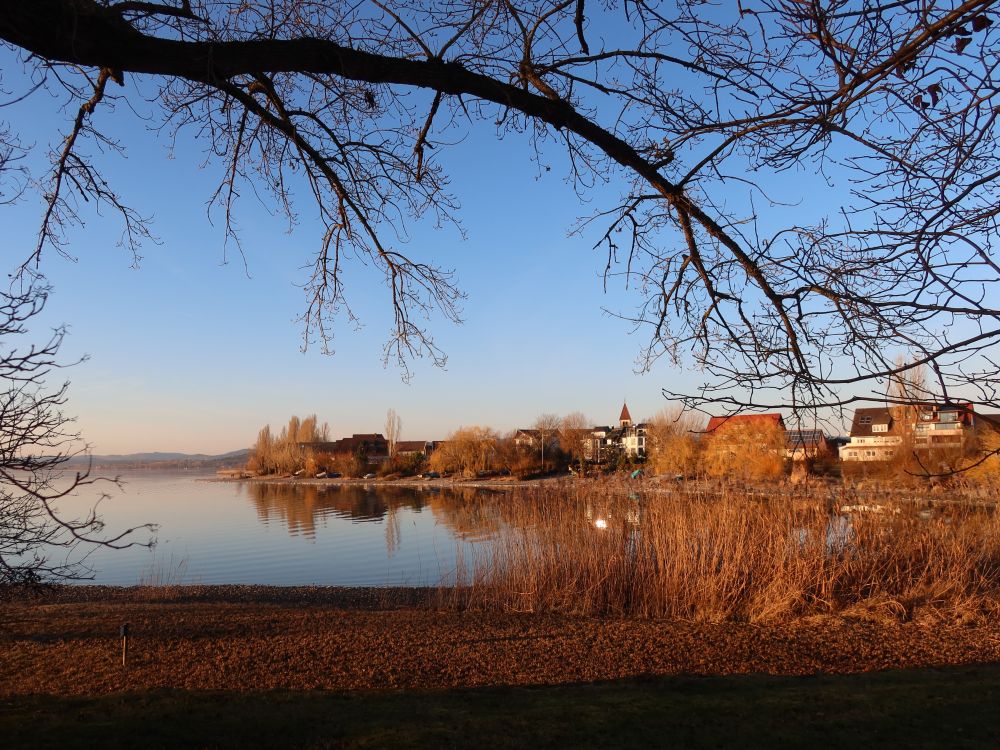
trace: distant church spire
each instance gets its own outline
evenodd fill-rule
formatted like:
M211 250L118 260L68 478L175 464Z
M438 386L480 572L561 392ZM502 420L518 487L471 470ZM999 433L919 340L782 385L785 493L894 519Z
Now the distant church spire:
M627 406L627 403L623 401L623 407L619 419L619 423L622 428L631 426L632 422L632 419Z

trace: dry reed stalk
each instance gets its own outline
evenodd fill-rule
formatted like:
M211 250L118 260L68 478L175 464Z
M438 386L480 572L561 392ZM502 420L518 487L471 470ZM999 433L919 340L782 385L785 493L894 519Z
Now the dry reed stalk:
M453 602L469 607L510 611L554 611L593 615L683 618L704 621L772 621L822 613L859 612L906 619L927 608L944 617L995 611L1000 598L1000 523L994 513L970 506L951 506L924 520L913 503L887 499L884 494L848 488L842 495L825 488L762 493L752 488L717 485L672 488L633 499L627 483L606 482L530 490L495 499L499 526L491 542L480 547L474 559L462 561ZM880 510L846 515L838 510L847 503Z

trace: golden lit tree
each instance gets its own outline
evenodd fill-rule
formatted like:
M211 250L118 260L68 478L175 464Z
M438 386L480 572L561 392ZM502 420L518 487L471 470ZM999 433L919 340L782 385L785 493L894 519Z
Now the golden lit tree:
M700 450L699 433L702 427L700 418L691 412L685 411L681 405L661 410L647 424L647 456L655 472L678 474L689 476L697 473Z
M304 419L293 415L282 429L278 436L274 436L269 425L265 425L260 431L247 463L247 469L263 474L290 473L303 469L313 472L316 467L315 457L308 444L328 441L329 431L326 422L320 428L316 415L311 415Z
M429 461L430 469L441 472L452 472L459 471L471 476L495 468L499 436L492 428L477 426L460 428L449 436L446 441L433 452Z
M783 475L785 463L786 433L780 425L771 420L763 419L734 419L723 424L705 437L705 447L703 455L703 465L706 475L737 480L754 480L775 478Z
M977 433L974 444L968 452L964 462L964 478L980 483L1000 483L1000 419L979 415L977 419Z
M592 434L592 424L583 413L576 411L564 416L559 427L559 441L561 449L569 456L570 460L578 462L582 470L588 451L589 444Z

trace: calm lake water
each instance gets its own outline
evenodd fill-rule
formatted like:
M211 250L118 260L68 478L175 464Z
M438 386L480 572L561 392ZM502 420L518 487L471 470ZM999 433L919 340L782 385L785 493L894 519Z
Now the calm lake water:
M155 584L222 584L414 586L448 583L453 579L458 554L469 560L474 546L489 538L491 523L481 518L483 491L407 487L284 485L198 481L208 477L187 473L137 472L123 476L125 487L99 506L110 534L144 523L158 523L156 547L119 550L96 549L87 559L95 574L94 583L114 585ZM67 511L81 513L93 502L93 494L63 504Z

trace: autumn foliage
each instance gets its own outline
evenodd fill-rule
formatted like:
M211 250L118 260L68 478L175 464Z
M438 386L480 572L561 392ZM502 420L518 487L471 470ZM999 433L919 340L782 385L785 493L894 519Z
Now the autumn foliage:
M772 479L783 475L785 467L786 434L784 429L776 423L763 420L734 420L723 424L714 431L704 436L705 447L702 457L702 463L705 474L711 477L726 477L736 480L749 480Z
M450 435L448 439L439 445L432 454L429 461L429 469L442 473L456 472L469 476L474 476L478 473L495 470L498 466L497 460L500 435L491 428L479 426L461 427Z
M315 414L303 419L293 415L277 436L273 435L269 424L265 425L260 431L247 463L248 470L263 474L292 473L299 470L314 471L316 459L313 453L301 447L305 444L326 441L330 438L327 424L319 425Z

